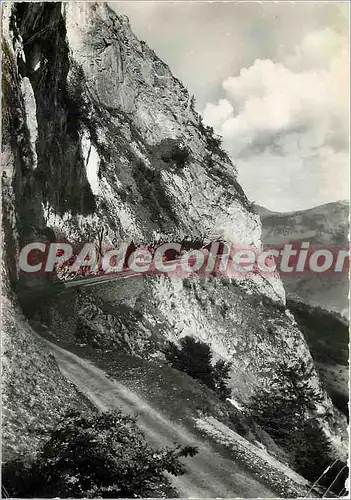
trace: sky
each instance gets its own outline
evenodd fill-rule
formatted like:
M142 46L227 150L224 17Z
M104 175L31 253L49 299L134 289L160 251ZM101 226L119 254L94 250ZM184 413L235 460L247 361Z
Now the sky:
M136 35L147 43L170 67L174 75L181 79L195 97L197 110L203 115L205 123L212 126L223 139L223 145L230 155L238 170L239 180L250 200L271 210L282 211L299 210L349 197L349 64L349 43L348 36L349 8L347 2L168 2L156 1L108 2L116 12L126 14Z

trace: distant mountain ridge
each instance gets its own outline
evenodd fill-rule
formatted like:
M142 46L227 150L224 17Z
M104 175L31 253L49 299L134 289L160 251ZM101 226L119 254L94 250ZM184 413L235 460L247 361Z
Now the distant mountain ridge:
M348 234L349 202L344 200L321 205L309 209L290 212L274 212L258 205L254 205L254 209L261 217L263 228L263 241L267 244L281 243L287 239L290 241L303 240L318 244L347 245L348 241Z
M254 205L254 211L260 215L262 223L262 238L264 245L279 245L289 242L309 242L313 244L334 247L347 247L349 243L349 202L344 200L325 204L305 210L284 213L274 212L258 205ZM338 275L328 274L317 275L287 276L282 277L288 297L316 306L348 316L348 298L349 282L346 274Z

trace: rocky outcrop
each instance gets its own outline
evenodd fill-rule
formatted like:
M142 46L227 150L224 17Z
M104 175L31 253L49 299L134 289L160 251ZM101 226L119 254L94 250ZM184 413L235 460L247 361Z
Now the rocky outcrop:
M259 216L253 213L246 197L237 181L235 168L215 137L193 108L187 90L147 45L136 38L126 17L116 15L107 5L76 2L67 3L15 4L5 10L5 87L5 150L7 154L5 196L8 226L6 244L13 249L34 238L63 239L76 242L94 240L102 227L107 243L114 239L139 241L178 240L187 237L207 242L220 238L239 244L260 246L261 228ZM268 384L278 360L293 365L302 358L311 367L313 362L306 344L285 304L285 293L279 277L255 276L238 280L201 278L184 280L163 277L143 278L95 287L77 298L76 322L68 325L65 334L105 347L115 348L119 346L144 356L157 354L165 340L191 335L207 342L213 350L215 359L221 357L232 361L232 392L237 400L244 401L262 384ZM340 442L343 424L322 388L317 373L313 369L310 383L323 398L323 404L315 409L342 454ZM66 314L67 306L54 302L55 316ZM12 282L19 282L16 267L12 261L8 264L13 270ZM51 327L59 334L63 324L52 319ZM183 154L181 162L173 154L175 144ZM17 230L15 242L11 240L13 228Z

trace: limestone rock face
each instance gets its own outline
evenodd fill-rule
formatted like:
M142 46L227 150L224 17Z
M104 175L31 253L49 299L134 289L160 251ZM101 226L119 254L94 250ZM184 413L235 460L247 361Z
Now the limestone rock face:
M157 240L176 241L186 237L209 242L219 238L242 245L261 245L261 225L259 216L253 213L244 192L238 183L235 167L210 130L204 126L185 87L147 45L136 38L125 16L117 16L106 4L68 3L14 4L4 10L5 58L5 117L4 134L7 157L5 190L7 206L5 244L14 249L39 235L46 240L67 238L71 242L92 241L103 227L106 243L116 239L148 242ZM77 297L77 322L64 334L90 341L105 348L121 347L140 355L158 355L163 342L191 335L209 343L216 358L222 357L232 362L232 390L236 400L245 401L262 384L267 384L278 362L284 361L293 366L302 358L310 368L313 362L307 346L292 316L285 306L285 293L279 276L239 279L202 279L139 278L92 288ZM316 409L340 452L343 423L323 389L316 373L313 369L310 383L323 398L323 405ZM168 156L175 143L189 153L182 165ZM97 173L97 186L93 187L89 181L88 166ZM13 262L12 281L18 280ZM16 241L10 240L15 230ZM64 307L57 312L65 315Z

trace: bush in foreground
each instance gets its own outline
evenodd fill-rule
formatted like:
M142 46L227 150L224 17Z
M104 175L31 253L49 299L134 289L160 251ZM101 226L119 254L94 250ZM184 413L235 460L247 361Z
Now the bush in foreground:
M137 426L135 418L116 411L86 416L76 412L70 412L52 433L33 463L29 464L22 460L5 464L2 471L2 482L10 496L23 497L53 497L122 498L159 497L174 492L163 472L168 472L176 476L181 475L185 472L184 466L179 459L188 456L194 456L198 451L193 447L181 447L154 449L146 442L144 435Z

